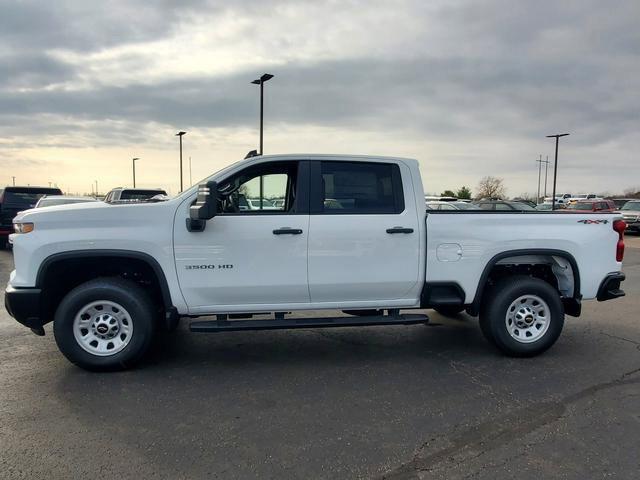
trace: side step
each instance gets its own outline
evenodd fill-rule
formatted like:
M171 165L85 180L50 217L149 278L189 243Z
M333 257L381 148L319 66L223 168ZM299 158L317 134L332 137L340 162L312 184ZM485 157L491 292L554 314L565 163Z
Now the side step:
M260 320L231 320L195 321L190 324L190 331L200 333L208 333L253 330L266 330L312 328L388 325L408 325L425 323L429 321L428 316L423 314L399 314L395 315L386 315L362 317L341 317L285 319L281 318Z

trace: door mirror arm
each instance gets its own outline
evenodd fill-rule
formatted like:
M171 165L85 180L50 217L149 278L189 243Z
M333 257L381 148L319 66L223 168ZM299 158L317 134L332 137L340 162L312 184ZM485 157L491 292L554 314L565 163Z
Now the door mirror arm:
M218 212L218 185L216 181L210 181L205 184L200 184L198 188L198 192L195 203L189 207L189 218L186 219L186 227L189 232L201 232L205 230L206 222L216 216Z

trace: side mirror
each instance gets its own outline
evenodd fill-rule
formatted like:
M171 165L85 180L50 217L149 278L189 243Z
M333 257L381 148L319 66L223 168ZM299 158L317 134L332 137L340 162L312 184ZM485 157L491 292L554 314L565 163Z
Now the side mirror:
M187 229L190 231L204 231L207 220L212 219L218 212L218 185L216 181L210 181L205 184L199 185L197 197L195 203L189 208L189 217L187 220Z

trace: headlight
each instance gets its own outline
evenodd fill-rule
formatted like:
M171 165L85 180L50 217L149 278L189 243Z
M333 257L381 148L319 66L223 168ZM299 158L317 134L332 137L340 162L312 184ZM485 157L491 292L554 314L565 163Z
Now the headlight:
M31 223L15 222L17 223L13 223L14 229L16 233L21 234L25 234L33 231L34 229L34 225L35 224Z

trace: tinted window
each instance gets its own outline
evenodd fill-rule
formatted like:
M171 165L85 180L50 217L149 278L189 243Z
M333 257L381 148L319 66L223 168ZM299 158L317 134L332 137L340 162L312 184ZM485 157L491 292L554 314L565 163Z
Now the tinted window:
M320 200L321 204L317 206L317 211L324 213L388 214L399 213L404 210L404 201L400 173L398 165L392 164L360 162L328 162L321 162L321 177Z
M494 204L490 203L480 203L479 205L478 203L479 208L483 210L494 210Z
M61 195L62 193L59 189L51 188L31 188L9 187L5 189L3 197L3 202L7 204L11 204L19 206L33 206L43 195Z

